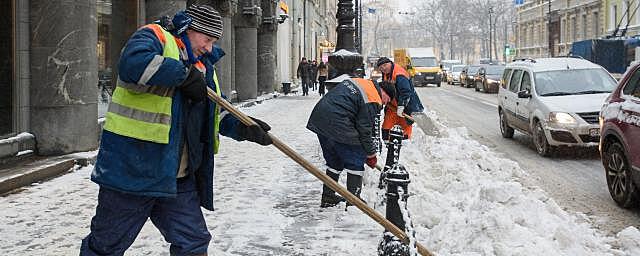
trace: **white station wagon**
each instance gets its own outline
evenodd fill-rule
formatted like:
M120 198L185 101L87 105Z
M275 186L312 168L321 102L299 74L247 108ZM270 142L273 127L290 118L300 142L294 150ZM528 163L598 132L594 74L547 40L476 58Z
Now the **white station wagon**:
M616 80L602 67L583 59L570 57L556 58L525 59L512 62L506 66L502 79L502 85L499 89L498 98L499 106L500 128L502 136L506 138L513 137L514 129L531 136L538 153L543 156L549 156L557 146L597 146L599 141L599 131L598 116L605 99L616 86Z

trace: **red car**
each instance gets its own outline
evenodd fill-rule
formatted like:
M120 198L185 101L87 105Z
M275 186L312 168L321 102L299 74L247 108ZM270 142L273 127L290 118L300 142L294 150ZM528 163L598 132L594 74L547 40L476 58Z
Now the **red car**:
M628 208L637 205L640 184L640 65L634 65L620 81L617 87L605 101L599 116L600 126L600 149L601 157L605 170L606 180L610 194L615 202L622 207Z

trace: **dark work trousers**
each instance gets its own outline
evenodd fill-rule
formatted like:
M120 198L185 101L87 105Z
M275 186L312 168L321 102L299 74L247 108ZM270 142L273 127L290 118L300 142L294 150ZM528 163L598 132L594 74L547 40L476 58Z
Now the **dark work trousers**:
M319 85L318 91L320 96L323 96L325 93L325 82L327 77L325 76L320 76L318 77Z
M91 233L83 239L80 251L80 256L97 255L122 255L131 245L146 222L149 218L170 245L170 255L190 255L206 253L211 237L206 225L200 206L200 201L196 188L195 175L190 175L177 180L177 193L175 198L143 196L125 193L103 187L99 191L96 213L91 222Z
M308 94L309 88L311 85L310 86L311 79L306 77L303 77L302 80L302 84L303 96L309 95Z

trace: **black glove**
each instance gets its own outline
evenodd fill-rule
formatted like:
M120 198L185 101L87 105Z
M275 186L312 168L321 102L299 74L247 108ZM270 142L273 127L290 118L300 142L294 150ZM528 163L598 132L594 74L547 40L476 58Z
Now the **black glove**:
M414 122L413 120L405 117L406 118L404 118L407 124L411 126Z
M197 68L191 67L186 78L183 82L179 87L185 97L194 101L197 102L203 101L207 95L207 87L206 83L204 79L204 75Z
M271 128L268 124L256 118L250 117L253 121L257 123L258 125L247 126L241 123L237 126L237 133L244 139L253 142L257 143L264 146L272 144L272 140L267 133Z

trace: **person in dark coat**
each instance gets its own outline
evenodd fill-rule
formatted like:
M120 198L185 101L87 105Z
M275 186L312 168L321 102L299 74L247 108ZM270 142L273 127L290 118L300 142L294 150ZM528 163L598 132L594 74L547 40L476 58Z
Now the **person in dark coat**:
M376 66L383 75L382 79L384 83L394 86L396 90L395 96L390 103L386 105L384 120L382 126L382 134L384 139L387 140L390 129L397 124L402 126L405 139L410 139L412 132L412 126L413 122L408 118L414 113L423 112L424 108L419 98L411 81L410 76L406 70L392 62L388 57L382 57L377 60Z
M231 115L221 113L219 106L207 99L207 89L220 93L213 65L224 55L223 51L213 44L222 36L222 18L217 11L207 5L192 5L184 12L179 12L172 20L191 18L191 22L182 23L182 29L173 29L157 24L149 24L136 31L130 38L122 51L118 67L118 81L106 118L96 162L91 178L99 187L95 216L91 220L90 232L82 241L79 255L124 255L149 218L169 244L170 255L206 255L211 238L201 207L213 211L213 187L214 155L218 148L218 133L239 141L246 140L265 145L272 144L267 132L270 128L265 122L255 119L259 125L247 126Z
M311 80L312 90L317 90L318 78L317 80L318 74L318 64L316 60L313 60L311 64L310 65L310 76Z
M297 78L301 79L302 84L303 96L307 96L308 94L309 87L311 82L311 72L310 63L308 63L306 58L304 57L303 57L300 62L297 69Z
M325 93L325 81L327 80L328 74L328 67L322 60L318 66L318 80L319 84L318 91L320 96L323 96Z
M383 105L391 99L385 92L376 86L373 81L360 78L351 78L345 74L329 81L337 84L315 105L307 124L307 129L317 134L322 149L322 153L326 163L326 174L337 182L342 171L347 170L347 190L359 198L362 187L362 178L365 164L374 169L377 161L376 150L373 137L374 131L374 121L377 114L381 111ZM323 185L321 201L321 207L332 207L345 200L327 186Z

